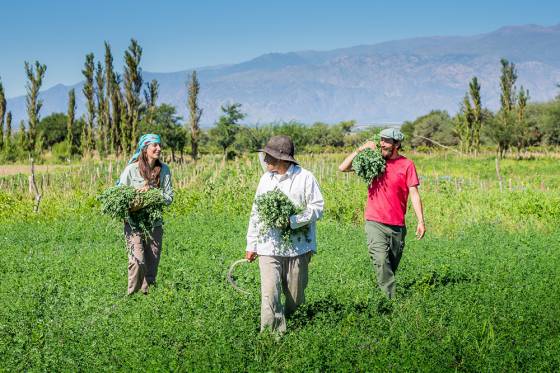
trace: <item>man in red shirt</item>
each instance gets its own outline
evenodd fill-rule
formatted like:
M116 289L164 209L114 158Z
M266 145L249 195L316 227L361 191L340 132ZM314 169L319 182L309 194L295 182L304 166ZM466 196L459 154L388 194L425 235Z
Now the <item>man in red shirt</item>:
M418 190L419 182L414 163L398 153L404 136L397 128L388 128L380 131L382 156L386 161L386 169L384 173L372 181L368 188L368 195L365 213L365 228L367 239L368 250L375 267L378 285L389 298L393 298L395 294L395 274L404 249L406 232L405 217L409 194L418 222L416 233L417 239L421 239L426 231L424 223L422 204ZM373 141L368 141L355 151L348 155L340 165L339 170L343 172L352 171L352 161L359 152L367 148L375 149L376 145Z

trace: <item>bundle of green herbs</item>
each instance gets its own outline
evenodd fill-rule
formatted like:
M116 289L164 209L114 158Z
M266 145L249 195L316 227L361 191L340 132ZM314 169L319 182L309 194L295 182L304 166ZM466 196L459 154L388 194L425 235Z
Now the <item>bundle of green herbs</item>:
M369 186L374 179L382 174L385 170L386 162L381 153L380 136L376 135L370 140L375 142L376 146L375 150L367 148L360 152L358 154L352 161L352 168L358 176L364 180Z
M305 209L302 207L297 207L281 190L275 189L257 196L255 201L257 213L261 223L261 234L266 234L273 229L277 229L280 231L282 240L282 248L287 249L291 248L292 244L291 240L292 234L302 233L307 239L308 227L307 225L294 230L290 228L289 217L300 213Z
M153 228L155 222L162 219L163 209L165 202L160 190L158 189L150 189L144 192L141 192L131 186L119 185L107 189L96 198L101 202L101 212L118 221L126 220L134 230L140 231L145 234L149 234ZM138 210L130 211L133 206L141 207Z

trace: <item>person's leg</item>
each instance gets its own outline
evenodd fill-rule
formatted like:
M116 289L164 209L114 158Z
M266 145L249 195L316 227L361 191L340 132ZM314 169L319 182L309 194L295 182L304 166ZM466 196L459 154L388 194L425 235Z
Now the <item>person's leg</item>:
M280 297L281 291L281 258L272 256L258 256L261 281L261 331L268 327L274 331L285 332L286 328L285 319Z
M312 253L312 251L299 256L291 258L286 258L285 275L283 278L283 291L286 299L285 304L285 315L287 317L294 313L298 306L305 302L305 292L308 282L308 267Z
M368 251L373 263L376 274L378 286L386 294L388 298L392 298L394 296L395 288L395 281L394 272L390 261L389 254L391 246L391 230L386 225L371 221L366 221L365 226L367 241Z
M392 229L391 241L391 245L389 253L389 259L393 273L396 273L399 264L402 257L403 252L405 244L406 227L391 227Z
M145 254L144 256L146 264L146 270L145 279L142 285L142 291L147 293L149 285L155 284L159 264L162 246L163 229L161 225L153 229L151 233L151 237L146 238Z
M134 293L140 289L145 276L145 267L144 254L143 241L141 236L138 232L134 232L128 224L125 224L124 230L128 251L128 293L129 295Z

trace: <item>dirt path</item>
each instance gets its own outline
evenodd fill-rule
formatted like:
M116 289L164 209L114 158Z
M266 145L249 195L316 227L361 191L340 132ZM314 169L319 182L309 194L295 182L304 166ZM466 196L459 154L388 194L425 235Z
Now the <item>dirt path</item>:
M30 174L31 172L30 165L0 165L0 176L6 176L18 174ZM35 169L37 173L49 172L60 169L66 168L71 166L63 165L36 165Z

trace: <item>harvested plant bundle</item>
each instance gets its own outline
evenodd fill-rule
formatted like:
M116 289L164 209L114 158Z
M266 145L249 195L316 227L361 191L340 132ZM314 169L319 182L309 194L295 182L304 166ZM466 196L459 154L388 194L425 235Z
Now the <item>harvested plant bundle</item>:
M124 185L121 185L109 188L96 198L102 203L102 212L107 215L116 220L126 220L134 230L139 230L148 235L153 228L153 224L158 220L162 219L162 214L165 203L162 195L160 189L150 189L145 192L138 192L135 188ZM142 206L139 210L132 212L129 209L134 205Z
M275 189L257 196L255 201L257 213L259 216L261 224L261 234L266 234L269 230L274 229L280 230L282 239L282 245L284 249L291 247L291 234L295 232L301 232L306 234L308 230L307 226L302 227L295 230L290 229L290 216L303 212L303 208L297 208L286 195L278 189Z
M382 174L385 170L386 162L381 153L380 136L376 134L371 141L376 142L376 149L374 150L367 148L360 152L358 154L352 161L352 168L358 176L364 180L369 186L374 179Z

